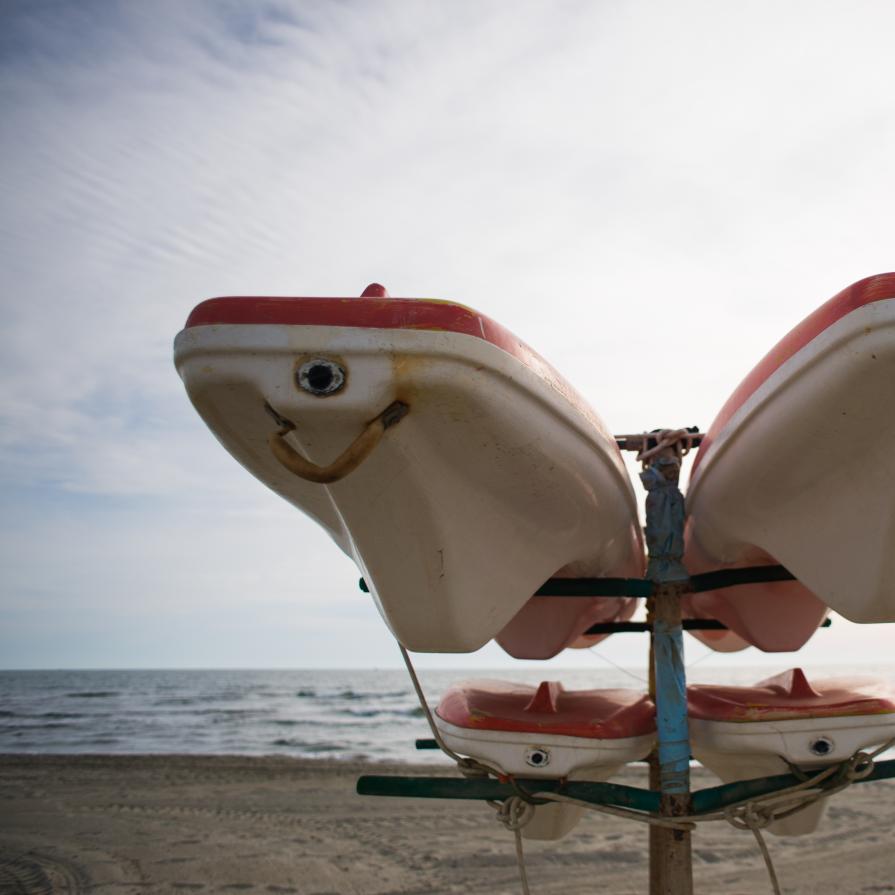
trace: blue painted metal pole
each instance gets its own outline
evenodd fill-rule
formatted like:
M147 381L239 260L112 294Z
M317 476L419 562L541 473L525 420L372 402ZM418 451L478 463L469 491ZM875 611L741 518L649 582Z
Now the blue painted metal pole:
M660 770L660 791L669 794L689 794L689 769L690 749L687 712L686 685L683 656L682 629L678 618L677 623L668 611L662 611L661 603L666 600L680 601L680 590L663 587L656 596L654 631L654 654L656 689L658 751Z
M680 461L674 450L670 449L658 455L640 476L646 491L646 536L649 558L647 577L657 585L650 607L653 626L651 642L651 672L657 715L657 773L651 774L660 791L660 812L669 817L686 815L690 812L689 741L680 598L689 588L689 576L682 563L684 526L684 499L678 487ZM690 833L652 827L650 841L650 895L693 895Z

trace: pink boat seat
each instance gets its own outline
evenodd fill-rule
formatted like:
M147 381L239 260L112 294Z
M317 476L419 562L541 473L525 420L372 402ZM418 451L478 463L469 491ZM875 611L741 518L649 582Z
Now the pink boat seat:
M751 687L692 684L688 689L688 711L691 718L711 721L746 722L875 715L895 712L895 687L880 678L861 676L820 679L811 684L801 668L795 668L759 682Z
M496 731L507 731L599 739L621 739L649 734L655 731L655 706L648 696L638 691L626 689L598 690L566 690L559 681L543 681L538 687L493 680L472 680L453 685L442 698L436 712L442 720L461 728Z

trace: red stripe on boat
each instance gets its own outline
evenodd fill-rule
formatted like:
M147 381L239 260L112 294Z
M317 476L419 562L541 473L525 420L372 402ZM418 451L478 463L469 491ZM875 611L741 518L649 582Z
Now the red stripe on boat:
M738 410L767 379L788 360L828 328L854 310L875 302L895 298L895 273L884 273L861 280L843 290L812 313L785 336L759 363L747 376L723 406L711 426L694 461L693 471L710 449L713 442Z
M407 299L367 296L359 298L292 297L263 297L237 296L215 298L204 301L193 310L186 323L186 328L209 325L292 325L442 331L469 335L489 342L527 361L535 353L510 332L489 318L457 303L425 299Z

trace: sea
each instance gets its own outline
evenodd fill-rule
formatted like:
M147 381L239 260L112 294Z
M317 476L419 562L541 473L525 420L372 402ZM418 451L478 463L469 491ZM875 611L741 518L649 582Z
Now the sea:
M297 757L415 763L446 762L438 750L416 748L415 741L432 736L406 671L398 670L30 670L0 672L0 753L43 753L288 755ZM642 672L620 669L576 669L565 671L552 668L468 672L425 670L418 672L428 700L433 708L448 686L464 678L492 678L536 684L544 677L562 681L568 689L643 687ZM768 669L699 669L698 681L729 684L754 683L773 672ZM895 668L876 668L835 669L837 673L884 673L891 681Z

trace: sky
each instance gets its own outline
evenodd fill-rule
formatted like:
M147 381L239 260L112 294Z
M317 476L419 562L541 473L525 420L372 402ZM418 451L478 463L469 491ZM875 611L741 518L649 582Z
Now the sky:
M0 667L394 667L401 658L369 598L358 592L356 568L315 524L259 484L223 450L192 409L172 364L171 343L195 303L215 295L357 295L374 280L395 296L455 299L502 322L557 367L616 432L709 423L730 392L768 349L817 305L859 278L895 269L895 56L891 51L895 6L880 2L460 2L152 2L5 0L0 7L0 261L4 274L0 396ZM894 626L857 626L838 619L797 656L715 655L688 639L688 659L713 664L815 665L890 660ZM564 653L551 666L643 665L645 638L618 634L593 653ZM493 645L473 655L419 657L422 667L507 667L514 663Z

